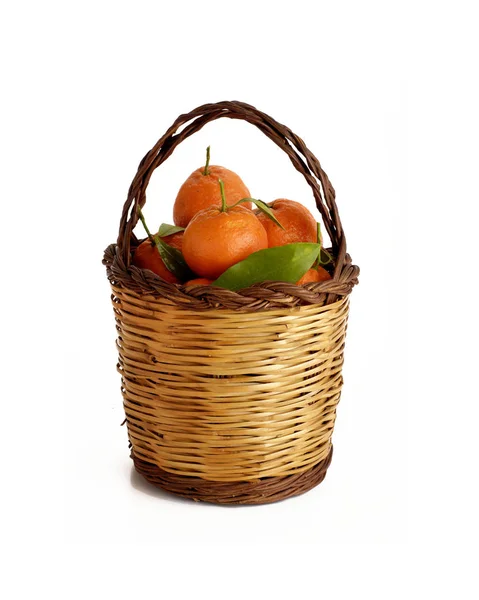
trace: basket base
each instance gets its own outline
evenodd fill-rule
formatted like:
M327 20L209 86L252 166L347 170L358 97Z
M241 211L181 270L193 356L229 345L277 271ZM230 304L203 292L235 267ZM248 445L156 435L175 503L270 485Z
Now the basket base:
M325 459L307 471L296 475L291 475L284 477L268 477L256 481L236 482L214 482L195 477L177 475L164 471L157 466L138 458L132 453L132 457L136 471L144 477L147 481L155 486L174 494L197 501L219 504L243 505L247 504L252 505L271 503L304 493L321 483L325 477L328 468L331 462L333 447Z

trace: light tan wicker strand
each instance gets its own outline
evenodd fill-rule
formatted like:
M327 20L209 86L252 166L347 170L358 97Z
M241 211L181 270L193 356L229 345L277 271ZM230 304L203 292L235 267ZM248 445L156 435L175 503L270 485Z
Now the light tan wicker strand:
M189 311L164 298L139 294L124 287L113 286L113 301L118 330L119 365L129 437L135 456L170 473L219 482L253 481L266 477L283 477L305 472L327 458L331 448L331 439L342 383L341 373L349 303L347 297L325 306L313 305L246 313L232 310Z

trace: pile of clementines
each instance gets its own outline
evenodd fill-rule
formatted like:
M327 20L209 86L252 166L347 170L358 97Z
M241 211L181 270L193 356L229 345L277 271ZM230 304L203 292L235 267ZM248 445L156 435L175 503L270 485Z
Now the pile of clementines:
M283 280L300 285L311 282L319 282L331 279L330 273L321 265L330 262L330 258L322 248L319 225L306 207L294 200L278 199L268 204L253 198L241 178L234 172L223 167L210 165L210 150L208 146L206 164L192 173L182 185L175 200L173 212L174 225L162 225L156 234L151 234L140 210L140 217L148 236L134 251L133 264L137 267L150 270L166 281L187 286L212 284L231 289L239 289L264 280Z

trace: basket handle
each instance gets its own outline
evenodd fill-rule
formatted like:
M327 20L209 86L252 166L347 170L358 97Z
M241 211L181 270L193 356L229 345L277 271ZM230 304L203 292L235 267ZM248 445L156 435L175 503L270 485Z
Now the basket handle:
M136 174L131 184L121 217L117 244L127 267L131 264L130 249L132 237L136 240L133 230L138 221L138 208L144 206L146 199L146 189L154 170L166 160L180 143L208 123L222 117L245 120L255 126L286 152L295 168L303 175L312 189L316 204L332 243L333 254L336 258L334 278L339 278L346 254L346 242L335 200L335 191L317 159L308 149L302 139L297 136L288 128L252 106L238 101L224 101L219 103L205 104L188 113L179 116L173 124L141 161Z

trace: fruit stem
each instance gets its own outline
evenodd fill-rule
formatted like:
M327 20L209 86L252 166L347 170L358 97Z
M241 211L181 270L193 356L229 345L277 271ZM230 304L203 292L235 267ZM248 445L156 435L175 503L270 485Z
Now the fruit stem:
M206 162L205 167L203 173L205 176L209 175L209 171L210 155L210 146L208 146L206 150Z
M222 180L220 178L218 181L220 186L221 196L222 201L221 212L226 212L227 208L226 199L225 195L224 184Z
M138 208L138 211L139 217L146 232L148 237L152 244L152 245L156 245L156 243L146 223L146 221L142 212L141 208Z

